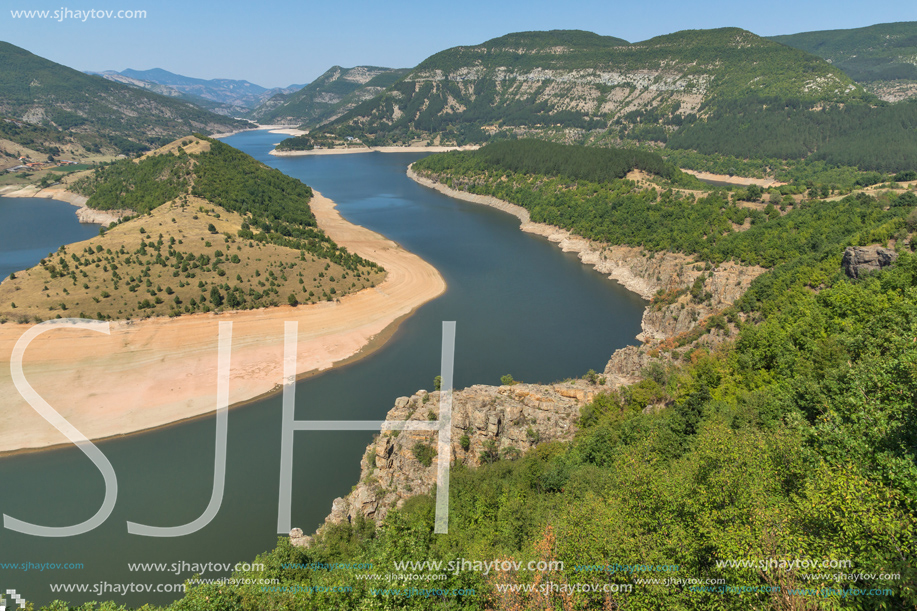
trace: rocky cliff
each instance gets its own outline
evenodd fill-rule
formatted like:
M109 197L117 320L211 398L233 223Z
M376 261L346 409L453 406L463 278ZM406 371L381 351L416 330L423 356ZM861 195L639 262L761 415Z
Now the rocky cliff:
M453 392L452 425L452 463L475 467L486 461L488 455L514 459L538 443L571 439L581 408L593 398L597 386L580 381L550 386L523 384L496 387L479 385ZM376 437L362 458L360 481L346 498L336 498L325 523L345 523L361 516L378 522L413 495L429 493L436 483L437 457L422 462L424 447L436 448L438 433L430 431L390 431ZM421 390L411 396L398 398L385 419L421 421L438 419L440 393Z

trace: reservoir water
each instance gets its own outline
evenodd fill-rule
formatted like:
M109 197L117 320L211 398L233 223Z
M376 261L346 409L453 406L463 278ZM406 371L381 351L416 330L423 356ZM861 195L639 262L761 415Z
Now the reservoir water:
M406 319L385 346L362 360L297 383L297 419L382 420L397 398L432 386L439 362L441 322L456 320L455 385L459 388L477 383L498 384L501 374L531 382L550 382L602 369L614 349L635 343L645 302L541 238L520 232L517 218L483 206L457 201L415 184L405 176L406 166L423 154L365 154L276 158L267 153L283 136L260 131L230 136L224 141L312 186L338 203L338 210L347 219L383 234L432 263L447 280L447 292ZM192 576L181 564L250 561L276 544L281 418L280 395L230 410L226 490L220 512L208 526L193 535L167 540L128 535L125 521L170 527L195 520L208 505L213 477L214 419L209 417L97 444L114 466L119 482L118 502L110 518L94 532L68 539L41 539L0 528L0 563L78 563L83 569L34 571L0 569L0 587L13 589L40 605L57 598L78 602L113 598L120 604L165 603L180 596L169 589ZM103 497L103 477L75 447L0 458L0 513L41 524L59 527L83 521L96 512ZM312 532L329 512L334 498L346 495L359 478L359 461L372 434L368 432L296 432L294 456L293 525ZM6 261L3 244L24 231L0 220L0 270L29 266L61 244L46 248L33 260ZM150 593L112 594L110 585L135 583L152 588ZM53 594L49 584L82 584L86 593ZM85 238L76 229L53 237L63 243ZM134 563L165 563L164 569L130 570ZM0 376L9 376L9 367L0 363ZM228 572L202 574L204 578L226 576Z

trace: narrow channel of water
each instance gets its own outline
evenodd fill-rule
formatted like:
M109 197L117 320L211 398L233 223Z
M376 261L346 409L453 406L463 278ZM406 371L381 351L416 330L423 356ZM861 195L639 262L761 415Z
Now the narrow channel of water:
M645 302L542 238L520 232L516 218L483 206L457 201L415 184L405 176L405 167L422 154L367 154L278 158L266 154L283 136L260 131L229 137L226 142L305 182L337 202L342 216L395 240L439 269L448 284L447 293L410 316L385 346L365 359L297 384L297 419L383 419L397 397L431 386L439 363L441 321L457 321L455 380L458 388L478 383L498 384L500 376L508 373L523 381L550 382L602 369L614 349L635 343ZM47 572L0 570L0 583L41 604L60 597L74 602L109 598L125 604L165 603L178 595L154 591L192 576L182 571L131 572L127 563L193 563L249 561L276 544L281 402L276 396L230 411L226 492L219 515L199 533L171 540L128 536L125 521L170 527L195 520L208 504L213 474L214 422L210 417L98 444L118 472L119 498L113 515L94 532L70 539L39 539L0 529L0 562L83 563L84 569ZM49 526L82 522L96 511L104 493L101 475L77 449L65 449L0 458L0 512ZM293 523L310 532L330 511L332 499L347 494L359 477L359 460L372 434L367 432L298 432L295 443ZM102 582L152 584L154 593L121 595L92 592ZM64 596L51 593L49 583L89 583L89 593ZM0 223L0 245L19 229ZM67 235L62 242L86 238ZM10 370L0 363L0 377Z

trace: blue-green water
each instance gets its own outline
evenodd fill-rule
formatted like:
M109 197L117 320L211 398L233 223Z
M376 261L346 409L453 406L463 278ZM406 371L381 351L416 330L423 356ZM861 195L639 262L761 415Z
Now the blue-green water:
M310 185L336 201L343 217L386 235L434 265L446 279L448 291L410 316L385 346L362 360L297 384L297 419L383 419L396 398L430 386L438 368L442 320L456 320L455 387L479 383L496 384L504 373L526 381L550 382L603 368L613 350L636 342L644 301L586 267L544 239L520 232L516 218L483 206L456 201L411 182L405 175L406 166L422 154L371 154L278 158L266 154L280 136L253 131L225 141ZM153 539L128 535L125 521L162 526L181 525L197 518L208 504L213 475L214 419L206 418L98 444L115 467L120 487L117 507L103 526L88 534L70 539L39 539L0 529L0 562L84 563L83 570L29 571L0 570L0 584L40 603L61 597L77 602L109 597L130 604L171 601L176 595L154 592L163 584L182 583L190 573L130 572L128 562L247 562L276 543L281 403L278 395L230 411L226 496L217 518L197 534L175 539ZM46 525L70 525L90 517L102 502L102 477L77 449L64 449L0 458L0 509L5 514ZM359 478L359 462L371 432L297 432L295 443L293 524L310 532L322 522L336 497L346 495ZM96 596L90 591L99 582L152 584L154 593ZM53 595L49 583L88 583L90 593ZM0 243L15 229L0 224ZM0 376L9 370L0 364Z
M14 272L32 267L50 253L55 251L63 244L85 240L98 235L100 225L79 223L75 214L76 207L64 202L35 198L10 198L0 197L0 280L4 279Z

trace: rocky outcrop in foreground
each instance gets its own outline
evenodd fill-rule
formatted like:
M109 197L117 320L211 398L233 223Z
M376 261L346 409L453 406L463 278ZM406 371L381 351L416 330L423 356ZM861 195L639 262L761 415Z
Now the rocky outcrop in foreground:
M541 442L571 439L582 407L593 399L596 387L583 381L549 386L524 384L495 387L479 385L453 392L452 425L452 465L479 466L495 451L500 458L514 458ZM435 485L438 459L435 455L438 433L431 431L389 431L377 436L362 458L360 480L348 497L335 499L326 523L352 522L359 516L381 522L390 510L400 507L411 496L429 493ZM391 421L409 420L422 421L438 419L440 393L421 390L412 396L398 398L385 419ZM300 531L294 539L305 540Z
M898 255L895 251L876 245L861 247L849 247L845 249L842 261L842 266L847 276L855 279L889 266L897 260Z

